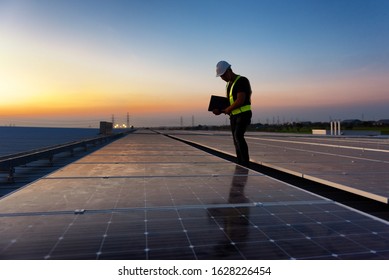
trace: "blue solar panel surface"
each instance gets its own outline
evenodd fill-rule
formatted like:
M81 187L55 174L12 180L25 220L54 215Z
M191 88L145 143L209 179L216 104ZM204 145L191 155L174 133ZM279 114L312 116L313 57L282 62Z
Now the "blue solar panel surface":
M213 156L159 134L146 131L138 131L114 142L0 200L0 259L200 259L389 259L389 223L346 207L331 201Z

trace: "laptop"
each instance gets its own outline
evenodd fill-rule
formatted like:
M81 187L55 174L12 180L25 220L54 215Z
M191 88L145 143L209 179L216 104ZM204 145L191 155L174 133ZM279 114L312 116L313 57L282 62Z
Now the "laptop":
M211 95L211 96L209 104L208 111L212 111L215 109L223 110L229 106L230 106L228 98L220 96Z

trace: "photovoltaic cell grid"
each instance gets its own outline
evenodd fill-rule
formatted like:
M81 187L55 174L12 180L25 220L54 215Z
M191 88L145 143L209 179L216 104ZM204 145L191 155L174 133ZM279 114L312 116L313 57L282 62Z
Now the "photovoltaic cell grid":
M7 259L389 259L389 224L360 213L255 172L222 160L160 135L138 132L117 141L90 155L0 200L0 259Z
M247 140L250 151L250 156L252 160L261 164L334 187L341 189L388 204L389 200L389 139L381 138L377 139L365 138L354 138L294 136L284 136L255 133L248 133ZM176 137L202 144L231 154L235 153L233 145L230 144L232 140L230 135L226 133L185 133L177 131L168 133Z

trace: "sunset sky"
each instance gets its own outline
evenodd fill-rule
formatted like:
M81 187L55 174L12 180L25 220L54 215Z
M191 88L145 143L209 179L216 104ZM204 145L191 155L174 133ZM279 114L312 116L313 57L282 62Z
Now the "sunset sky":
M209 1L135 0L110 1L86 0L0 0L0 125L57 126L97 126L100 120L111 120L113 114L116 122L125 123L127 111L134 126L172 126L194 124L225 124L227 117L213 115L207 111L209 95L225 95L225 82L215 76L215 65L220 60L228 60L235 72L249 78L253 91L253 122L294 121L328 121L332 119L359 119L370 120L389 119L389 0L295 0Z

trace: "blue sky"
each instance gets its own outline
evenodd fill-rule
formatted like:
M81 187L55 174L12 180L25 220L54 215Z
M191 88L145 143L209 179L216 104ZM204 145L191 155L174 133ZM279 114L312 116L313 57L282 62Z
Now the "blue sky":
M289 121L327 121L334 119L362 118L369 120L388 118L389 92L389 1L377 0L325 0L190 1L56 1L42 0L8 1L0 0L0 69L0 94L3 99L0 109L0 124L29 122L44 125L47 119L59 126L77 122L82 126L115 114L117 119L125 119L127 111L136 126L179 125L182 118L187 125L191 124L193 115L196 124L225 124L225 116L216 117L206 111L210 94L224 95L225 84L221 79L215 78L215 65L220 59L231 62L234 71L249 78L253 89L253 122L270 122L274 119Z

